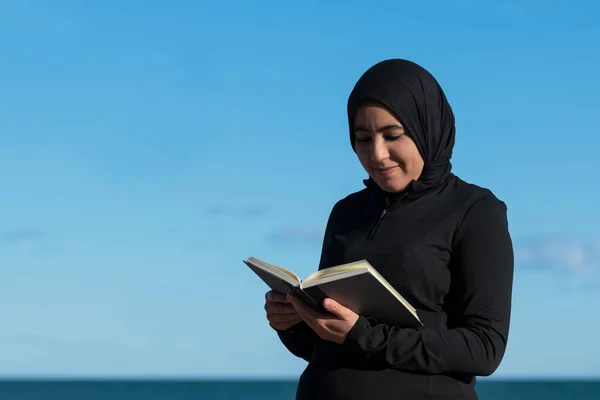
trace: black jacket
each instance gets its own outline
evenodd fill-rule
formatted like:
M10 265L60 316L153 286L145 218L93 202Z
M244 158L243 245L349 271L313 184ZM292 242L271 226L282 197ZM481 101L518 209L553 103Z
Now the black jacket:
M418 329L405 329L380 323L367 315L362 315L342 345L320 339L304 322L287 331L277 331L280 339L290 352L309 362L299 381L297 399L307 400L366 399L476 399L475 376L487 376L495 371L504 355L508 340L513 274L513 249L508 227L506 206L491 191L465 182L453 174L448 174L442 183L425 190L407 190L395 196L384 193L369 179L366 188L343 199L334 206L327 224L319 269L363 259L367 260L417 309L424 326Z

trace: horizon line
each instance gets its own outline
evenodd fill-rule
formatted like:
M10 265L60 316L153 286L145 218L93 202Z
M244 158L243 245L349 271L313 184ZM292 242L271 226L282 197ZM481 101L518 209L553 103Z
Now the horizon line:
M297 381L301 375L229 375L223 374L219 375L199 374L141 374L93 374L89 373L75 374L0 374L0 383L20 381L98 381L132 381L181 382L185 381L208 382L286 382ZM534 375L510 375L488 376L476 376L477 381L494 381L503 382L510 381L514 382L519 381L523 382L542 381L600 381L600 374L594 375L575 374L571 375L567 374L550 374L542 375L538 374Z

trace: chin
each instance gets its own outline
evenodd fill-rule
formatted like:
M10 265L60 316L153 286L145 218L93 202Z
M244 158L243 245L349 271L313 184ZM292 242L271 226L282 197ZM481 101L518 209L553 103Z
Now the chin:
M378 178L380 179L375 179L375 180L382 190L387 191L385 192L395 193L400 192L406 188L408 184L408 182L395 180L384 179Z

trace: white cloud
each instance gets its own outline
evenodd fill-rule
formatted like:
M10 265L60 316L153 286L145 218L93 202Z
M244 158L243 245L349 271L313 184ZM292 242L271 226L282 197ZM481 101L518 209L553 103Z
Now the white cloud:
M0 233L0 241L8 243L14 243L34 240L39 238L41 236L41 232L36 229L28 229L22 228L24 229L17 229L5 231Z
M516 241L515 248L515 261L517 267L524 267L532 269L545 270L550 270L573 273L587 273L600 272L600 238L583 238L554 235L555 236L539 236L526 238Z
M316 224L311 224L291 226L286 227L274 232L270 237L270 240L277 243L298 244L321 244L323 237L325 228L322 224L314 223Z

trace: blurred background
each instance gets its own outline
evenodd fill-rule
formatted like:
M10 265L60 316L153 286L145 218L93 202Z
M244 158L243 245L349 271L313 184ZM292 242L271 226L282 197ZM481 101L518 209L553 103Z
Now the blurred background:
M598 187L600 32L600 5L593 1L378 1L281 2L1 0L0 13L0 373L4 381L0 389L25 398L33 386L10 386L17 379L214 379L219 389L197 389L208 399L210 390L230 390L237 380L288 382L277 398L293 398L293 384L306 364L286 351L266 321L263 306L266 287L241 261L252 255L306 275L316 270L326 218L336 200L362 188L365 175L350 146L346 121L346 98L362 71L384 58L410 58L432 72L445 90L457 119L457 142L453 159L454 172L465 180L487 187L507 203L516 259L512 328L507 353L499 370L480 384L488 399L498 395L502 382L563 382L563 394L600 397L600 387L592 381L600 377L600 321L600 194ZM266 399L277 390L271 387L258 396ZM232 399L250 395L242 388ZM586 379L585 387L567 382Z

